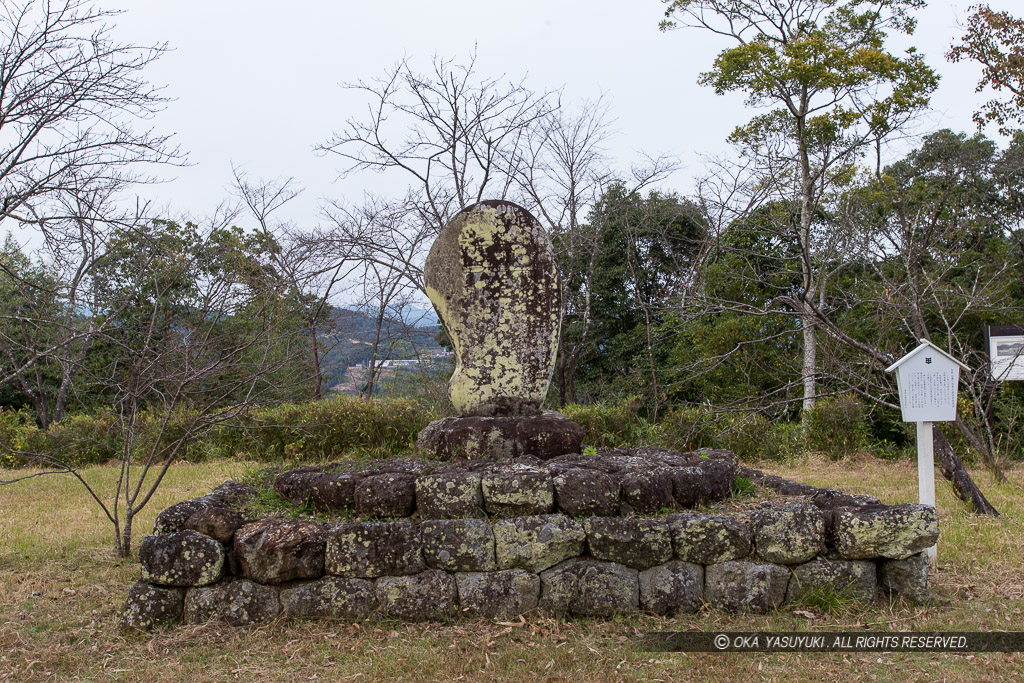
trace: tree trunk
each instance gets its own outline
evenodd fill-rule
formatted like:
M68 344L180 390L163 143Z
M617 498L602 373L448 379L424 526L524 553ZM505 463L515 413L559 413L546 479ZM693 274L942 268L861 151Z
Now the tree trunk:
M803 331L803 359L801 375L803 390L802 419L806 420L810 412L814 408L816 400L816 380L817 352L815 331L816 325L813 314L801 316Z
M974 482L944 435L937 426L933 431L933 449L940 468L944 477L951 482L954 491L959 498L969 504L974 513L999 516L998 512L988 501Z

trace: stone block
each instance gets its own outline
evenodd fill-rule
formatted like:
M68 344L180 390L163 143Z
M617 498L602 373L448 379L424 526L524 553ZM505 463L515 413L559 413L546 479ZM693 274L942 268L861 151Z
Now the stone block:
M198 624L221 619L232 626L242 626L272 621L282 612L277 589L242 579L235 579L211 586L190 589L186 595L184 609L184 621L188 624Z
M210 537L226 545L231 545L233 541L235 532L244 524L244 518L238 511L224 507L208 507L193 514L184 522L184 529L189 529Z
M415 509L415 475L400 473L386 473L364 477L355 487L355 510L362 515L375 518L400 518L410 516Z
M187 530L161 535L146 536L140 545L139 554L142 581L167 586L203 586L214 583L222 577L225 564L225 550L220 542L194 531Z
M427 566L452 572L488 572L496 569L494 538L491 527L485 520L475 519L456 519L452 520L429 520L422 523L420 529L423 541L423 553Z
M595 559L619 563L635 569L643 570L669 561L673 555L671 536L668 524L659 521L629 518L610 518L594 517L584 521L583 525L587 536L587 544L591 554Z
M638 578L640 607L645 611L661 615L672 615L680 613L695 613L703 603L704 585L704 570L701 565L688 562L672 561L640 572Z
M481 485L485 509L490 516L509 517L546 514L552 511L554 506L554 490L550 474L527 466L512 466L502 471L489 473L482 476Z
M754 613L766 613L782 604L786 597L791 571L785 567L773 564L764 564L749 562L731 561L705 566L705 579L704 598L711 607L733 611L748 611Z
M484 516L484 507L481 486L481 479L479 475L466 472L446 472L419 476L415 481L416 504L420 517L424 519L441 519Z
M883 560L878 564L879 575L878 579L881 586L886 593L894 597L900 598L911 604L918 605L927 602L930 597L930 589L929 576L930 563L925 552L920 552L905 559L895 560Z
M327 576L317 580L303 583L281 590L280 599L284 616L291 618L329 618L347 620L358 620L367 618L377 606L374 582L362 579Z
M540 592L540 579L537 574L527 572L520 569L497 571L458 573L454 575L457 583L460 609L462 614L475 618L498 619L510 619L537 608Z
M531 572L540 572L566 559L579 556L583 551L586 534L580 523L564 515L554 514L530 517L519 517L497 521L493 527L497 565L501 569L521 568Z
M619 514L620 484L617 478L610 474L595 469L581 468L572 468L560 472L553 479L557 507L566 514L573 517L600 516L613 516Z
M120 624L124 627L145 630L149 630L161 625L178 623L182 619L186 589L157 586L139 580L130 588L125 607L121 615Z
M646 463L644 465L629 468L622 475L620 480L621 492L621 504L623 508L641 514L657 514L674 506L675 502L673 495L672 468Z
M809 561L824 550L825 519L822 511L814 505L808 504L796 503L787 505L756 510L751 516L751 525L757 558L766 562L780 564L798 564Z
M670 527L675 557L680 560L700 564L711 564L747 558L752 550L751 531L747 525L732 517L721 515L710 515L691 513L682 513L668 516L666 520Z
M297 520L265 519L244 525L234 535L234 554L239 563L242 576L256 582L266 584L277 584L300 579L316 579L323 575L326 540L325 528L316 522Z
M448 619L455 613L457 602L457 588L455 579L447 573L437 570L427 570L417 574L405 576L386 576L378 579L375 583L375 590L378 604L386 616L409 621L436 621Z
M418 527L406 521L392 522L353 522L342 524L328 531L325 562L325 570L327 574L345 577L364 578L417 574L425 568L422 550L422 539Z
M936 544L939 534L938 515L933 507L919 504L905 504L893 506L875 505L852 508L839 508L831 512L830 543L839 557L846 559L867 559L871 558L906 559Z
M793 568L793 574L788 584L787 601L803 601L814 596L824 596L834 594L863 602L873 601L877 591L876 568L874 562L817 559Z
M638 571L616 563L571 559L540 573L541 595L539 606L546 611L558 614L569 614L586 617L608 617L618 614L636 613L639 608L639 586Z

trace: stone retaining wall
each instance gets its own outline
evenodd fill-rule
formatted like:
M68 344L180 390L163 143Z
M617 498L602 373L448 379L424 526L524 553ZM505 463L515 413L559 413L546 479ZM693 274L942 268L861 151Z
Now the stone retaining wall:
M517 470L522 476L492 478L463 469L417 474L409 472L329 473L356 478L354 483L323 485L322 500L336 500L348 495L356 502L361 485L371 492L404 490L413 502L393 511L418 513L411 519L322 523L308 520L264 519L247 521L231 506L253 490L229 482L209 495L167 508L140 547L141 580L131 588L122 622L131 627L148 628L161 623L198 623L218 618L239 626L281 617L360 619L376 614L409 620L447 619L457 615L505 619L537 609L550 613L594 617L642 611L668 615L694 612L702 606L761 613L819 592L838 592L860 600L873 600L878 591L920 603L928 598L928 562L923 552L939 537L935 509L918 505L887 506L826 496L834 505L824 506L811 495L808 502L762 503L752 510L725 514L682 512L649 518L619 516L628 503L622 476L616 510L607 497L580 495L581 508L605 513L591 516L563 514L567 499L556 481L564 472ZM544 506L537 506L538 491L547 491ZM478 476L479 482L463 487L468 476ZM604 473L614 480L621 469Z

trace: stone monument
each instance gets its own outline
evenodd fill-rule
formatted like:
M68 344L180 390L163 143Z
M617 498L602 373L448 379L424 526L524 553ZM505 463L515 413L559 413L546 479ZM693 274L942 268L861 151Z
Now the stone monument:
M419 434L417 449L433 457L502 458L533 456L544 459L581 451L582 427L555 412L539 410L552 378L562 317L562 307L556 258L551 242L537 220L527 210L509 201L484 201L464 209L442 229L427 258L424 271L426 291L454 347L456 366L447 389L458 416L432 422Z

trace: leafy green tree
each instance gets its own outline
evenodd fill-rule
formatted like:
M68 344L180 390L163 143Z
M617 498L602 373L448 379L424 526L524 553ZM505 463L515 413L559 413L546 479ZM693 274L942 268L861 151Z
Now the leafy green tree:
M751 106L769 109L735 130L731 137L754 161L761 183L772 188L776 200L798 202L800 220L792 237L799 248L801 281L795 301L802 325L803 361L801 370L804 409L812 409L816 395L817 349L815 308L819 305L822 289L812 225L822 197L838 183L846 182L859 152L898 130L926 104L939 79L912 48L902 57L884 48L889 32L911 34L916 24L910 13L924 4L923 0L785 0L767 3L738 0L665 0L668 9L661 28L694 27L713 32L736 44L718 54L710 71L702 75L700 83L713 87L716 93L743 92Z

